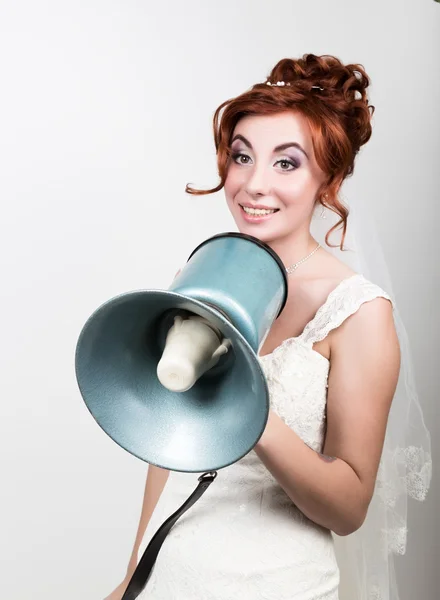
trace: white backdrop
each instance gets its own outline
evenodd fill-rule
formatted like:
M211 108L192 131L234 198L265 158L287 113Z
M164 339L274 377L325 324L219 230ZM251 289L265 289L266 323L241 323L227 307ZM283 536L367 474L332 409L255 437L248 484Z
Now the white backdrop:
M313 1L197 1L151 2L136 0L1 0L0 5L0 68L1 334L1 388L0 421L1 491L0 596L9 600L100 600L117 584L125 572L139 516L146 465L119 448L93 421L78 392L74 372L74 348L82 325L96 307L117 293L140 288L166 287L197 244L215 233L235 229L221 194L196 199L183 193L186 182L203 187L218 183L210 119L217 105L265 78L277 60L309 52L334 54L346 62L362 62L372 79L371 100L377 106L372 139L359 156L355 173L344 190L348 201L366 194L376 215L397 298L412 344L419 392L433 436L434 484L426 504L410 504L409 552L397 564L403 600L438 598L439 483L438 354L440 131L440 5L431 0Z

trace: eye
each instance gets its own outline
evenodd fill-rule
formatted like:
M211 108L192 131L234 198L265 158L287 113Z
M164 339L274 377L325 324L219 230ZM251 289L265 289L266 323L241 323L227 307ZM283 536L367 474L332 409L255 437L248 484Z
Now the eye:
M299 165L289 159L282 159L278 161L274 164L282 164L287 165L292 167L291 169L287 168L283 168L280 170L287 171L291 171L297 169Z
M238 162L238 164L250 164L247 162L237 161L237 159L242 158L250 159L251 158L247 155L243 153L237 152L231 154L231 156L234 161L234 162Z

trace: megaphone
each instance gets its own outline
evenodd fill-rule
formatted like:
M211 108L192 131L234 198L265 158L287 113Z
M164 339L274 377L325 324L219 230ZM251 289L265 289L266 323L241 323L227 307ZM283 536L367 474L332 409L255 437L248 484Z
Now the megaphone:
M254 447L265 429L269 412L269 395L266 379L257 354L273 323L282 311L287 300L287 274L281 259L268 245L252 236L231 232L216 235L204 241L194 250L168 290L151 289L127 292L105 302L89 317L80 333L75 353L75 370L79 389L87 407L101 428L122 448L150 464L174 471L191 472L215 471L236 462Z

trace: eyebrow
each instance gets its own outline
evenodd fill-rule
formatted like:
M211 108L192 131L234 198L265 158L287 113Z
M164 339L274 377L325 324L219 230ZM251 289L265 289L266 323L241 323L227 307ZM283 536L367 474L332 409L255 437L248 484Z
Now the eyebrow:
M288 142L283 144L279 145L274 148L274 152L279 152L291 147L294 147L298 149L308 158L310 158L306 152L299 143L295 142ZM241 140L249 149L253 149L251 144L242 134L238 134L231 140L231 145L236 140Z

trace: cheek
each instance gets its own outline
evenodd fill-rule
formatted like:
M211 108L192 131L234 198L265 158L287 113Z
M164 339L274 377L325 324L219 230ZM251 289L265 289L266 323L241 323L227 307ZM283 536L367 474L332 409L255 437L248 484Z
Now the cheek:
M300 202L301 197L297 190L297 186L291 184L287 185L279 186L274 190L275 194L284 206L287 208L291 206L296 205Z
M239 189L239 182L237 177L235 176L233 171L229 171L225 181L224 187L224 191L226 199L229 204L233 199Z
M297 173L296 175L288 180L290 181L280 182L276 189L277 195L286 206L292 205L307 204L309 203L309 197L312 192L313 184L312 186L310 180L305 173Z

